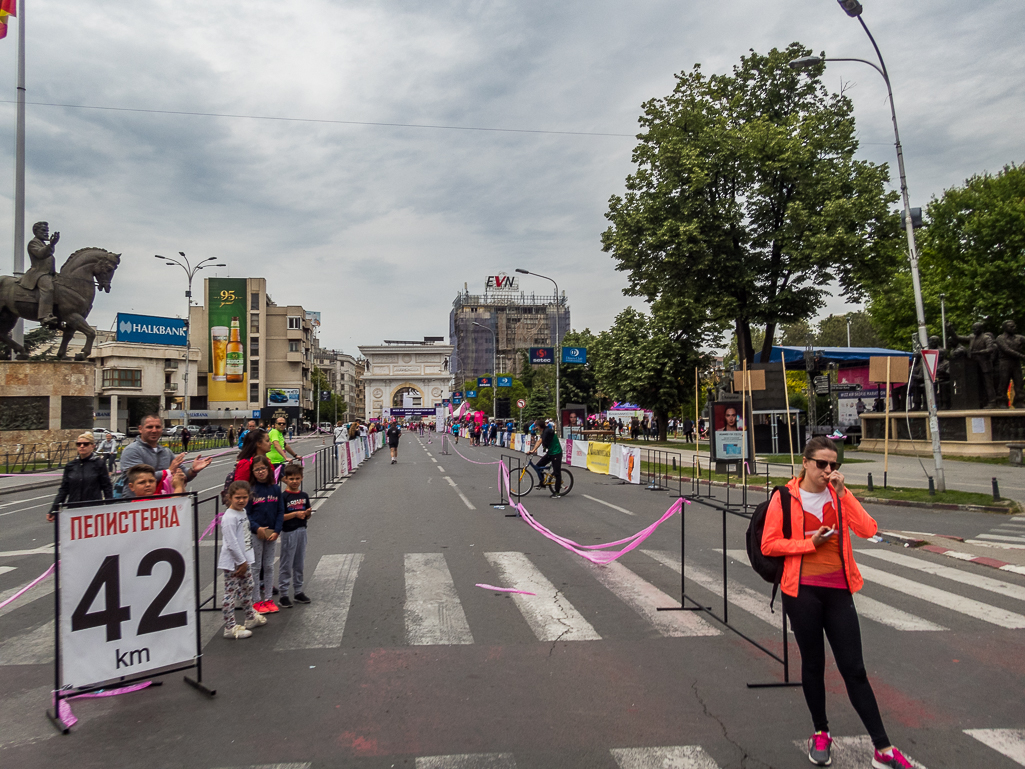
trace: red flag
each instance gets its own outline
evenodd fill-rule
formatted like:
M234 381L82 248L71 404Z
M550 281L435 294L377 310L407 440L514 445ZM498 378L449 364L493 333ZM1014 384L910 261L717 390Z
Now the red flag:
M8 14L0 11L0 39L6 38L7 33L7 18Z
M12 16L16 16L16 0L0 0L0 12L8 14Z

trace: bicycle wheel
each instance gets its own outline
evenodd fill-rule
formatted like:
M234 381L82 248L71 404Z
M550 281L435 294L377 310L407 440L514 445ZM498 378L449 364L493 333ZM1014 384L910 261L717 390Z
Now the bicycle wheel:
M574 481L572 473L567 468L562 468L561 471L562 481L561 486L560 495L565 496L572 490ZM553 484L554 482L554 475L553 477ZM554 491L554 485L552 490Z
M536 475L529 466L522 468L522 475L514 471L510 472L510 483L509 496L517 499L527 495L534 487L536 483Z

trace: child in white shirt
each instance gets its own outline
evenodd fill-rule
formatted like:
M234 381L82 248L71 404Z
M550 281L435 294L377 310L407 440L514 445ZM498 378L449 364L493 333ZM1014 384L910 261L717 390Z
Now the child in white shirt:
M250 487L246 481L235 481L229 487L226 495L230 505L221 518L222 545L217 566L224 572L224 585L222 609L225 624L224 637L234 639L248 638L252 635L250 628L266 624L266 618L254 611L252 598L254 585L252 569L255 559L246 505L249 499ZM244 626L236 624L235 609L238 603L245 612L246 618Z

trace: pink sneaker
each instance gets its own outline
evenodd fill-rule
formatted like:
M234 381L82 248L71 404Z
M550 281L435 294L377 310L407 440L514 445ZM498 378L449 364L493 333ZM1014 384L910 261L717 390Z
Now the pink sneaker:
M831 765L831 758L830 751L832 739L828 732L816 732L808 739L808 756L811 763L818 766L827 766Z
M275 613L280 611L279 607L275 604L273 600L268 600L263 603L263 613Z
M253 604L254 611L261 614L267 613L271 610L267 609L266 602L261 601Z
M877 750L875 750L872 765L875 769L913 769L913 765L907 760L899 750L894 747L888 755Z

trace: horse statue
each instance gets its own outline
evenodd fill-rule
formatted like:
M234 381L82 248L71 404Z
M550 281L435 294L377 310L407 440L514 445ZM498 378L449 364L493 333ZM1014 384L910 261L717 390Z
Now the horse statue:
M54 291L54 313L61 322L60 326L63 330L62 342L56 357L60 359L66 358L69 342L77 330L86 336L86 343L81 353L75 355L75 360L86 360L90 355L96 332L85 320L92 308L96 288L109 293L113 275L120 262L120 255L95 247L87 247L72 253L62 266L59 273L53 277ZM27 351L22 345L14 341L10 334L19 318L38 322L38 289L28 290L19 285L16 277L0 276L0 341L17 351L17 360L28 360Z

